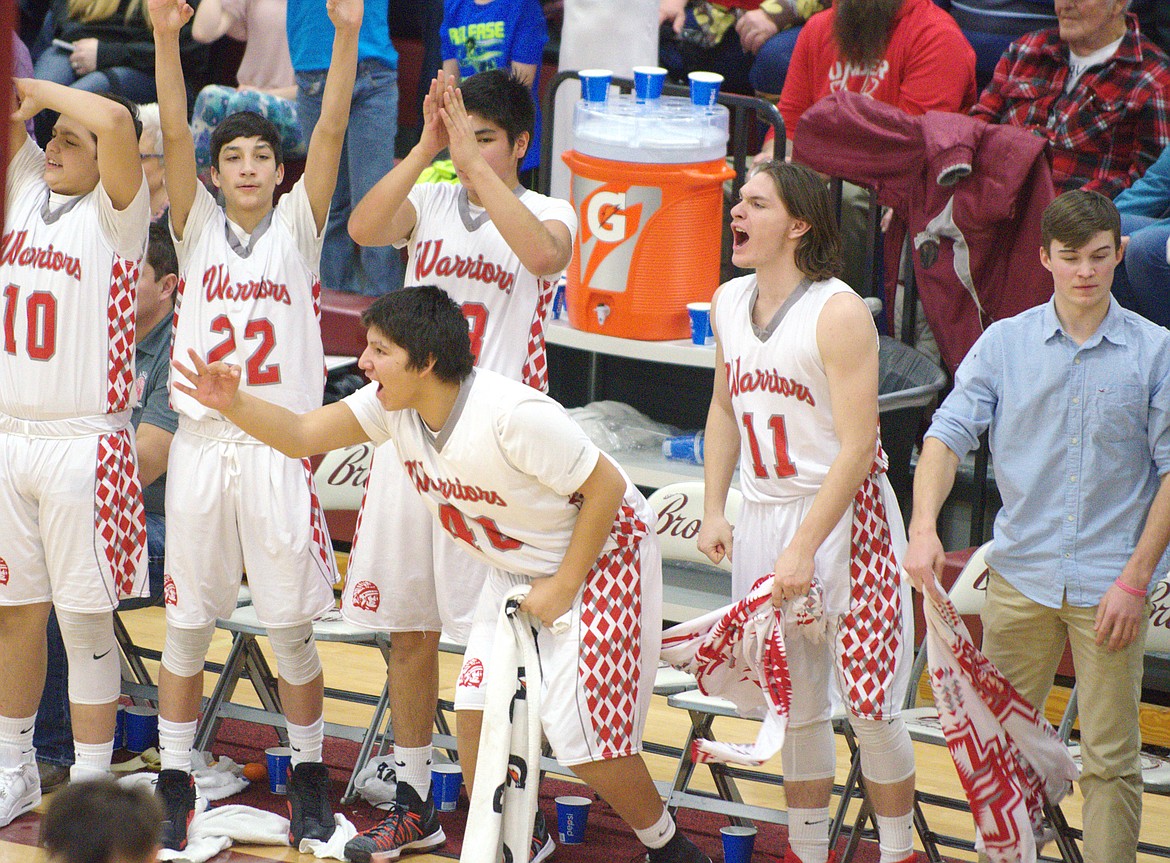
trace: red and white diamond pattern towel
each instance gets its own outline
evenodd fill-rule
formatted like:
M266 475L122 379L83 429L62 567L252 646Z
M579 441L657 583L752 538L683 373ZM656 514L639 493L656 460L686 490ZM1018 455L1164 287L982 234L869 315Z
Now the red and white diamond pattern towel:
M1035 863L1038 854L1037 839L1043 828L1042 813L1044 798L1054 805L1067 795L1077 774L1072 757L1047 720L1028 704L987 658L973 645L966 626L948 599L938 604L928 596L924 603L930 681L945 739L968 799L986 854L993 863Z
M698 764L716 761L755 766L761 765L780 750L785 736L791 700L791 683L780 617L782 611L771 605L774 575L770 574L758 580L743 600L690 621L679 624L664 632L661 655L670 664L694 675L702 692L731 700L743 716L764 720L754 744L740 744L705 740L695 741L691 755Z
M102 435L99 440L95 482L95 531L103 563L109 569L119 600L142 595L146 572L146 538L145 515L133 441L128 429L119 432Z

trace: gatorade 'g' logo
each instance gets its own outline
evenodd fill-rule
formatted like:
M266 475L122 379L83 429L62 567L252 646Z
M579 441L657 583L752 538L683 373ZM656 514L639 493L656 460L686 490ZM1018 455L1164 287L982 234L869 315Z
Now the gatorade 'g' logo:
M662 188L653 186L639 186L616 182L604 182L575 175L572 179L572 198L582 224L578 239L580 252L580 281L591 288L614 291L625 291L634 252L639 237L662 204Z
M613 192L602 188L586 199L585 220L589 231L601 242L615 244L628 239L627 225L631 223L635 233L639 225L641 206L637 205L628 213L626 209L626 196L624 192Z

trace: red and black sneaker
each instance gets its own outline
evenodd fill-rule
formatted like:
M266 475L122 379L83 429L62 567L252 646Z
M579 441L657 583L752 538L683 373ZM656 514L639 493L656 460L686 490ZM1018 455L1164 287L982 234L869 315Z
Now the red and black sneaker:
M177 851L184 850L187 844L188 827L195 813L196 794L194 780L191 774L185 771L174 769L164 769L159 774L156 786L156 794L163 806L165 818L162 825L162 844L164 848Z
M344 850L346 859L355 863L381 863L397 859L403 854L431 851L445 844L446 837L440 824L431 793L424 802L409 783L401 782L397 786L396 800L388 815L378 824L350 840Z
M329 798L329 781L328 770L322 762L304 762L291 769L287 790L290 819L289 839L292 847L298 848L302 838L325 842L330 839L336 826Z

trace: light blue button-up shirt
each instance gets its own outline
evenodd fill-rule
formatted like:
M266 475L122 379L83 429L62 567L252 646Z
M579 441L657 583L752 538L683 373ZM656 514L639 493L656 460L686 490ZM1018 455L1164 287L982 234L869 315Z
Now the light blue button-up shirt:
M1170 332L1119 306L1114 299L1098 331L1080 347L1064 333L1052 301L990 326L964 359L956 375L954 390L937 410L926 436L937 438L961 458L978 445L978 437L988 427L997 485L1004 504L993 525L995 544L987 562L1027 598L1049 607L1097 605L1133 552L1162 475L1170 471ZM1153 580L1165 572L1165 556Z

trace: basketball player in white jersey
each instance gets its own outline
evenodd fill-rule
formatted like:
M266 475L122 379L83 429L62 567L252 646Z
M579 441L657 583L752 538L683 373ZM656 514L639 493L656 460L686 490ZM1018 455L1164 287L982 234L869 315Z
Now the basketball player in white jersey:
M576 218L570 203L522 188L516 172L531 142L535 112L529 88L502 69L469 77L458 91L441 71L424 100L425 126L418 146L365 196L350 216L350 232L361 245L406 244L408 283L430 283L441 287L460 304L468 324L476 365L547 391L544 325L558 277L570 259ZM489 566L471 559L429 516L395 457L375 455L349 564L342 614L357 625L392 633L388 674L391 712L395 717L396 804L384 820L346 846L350 860L367 863L371 855L389 853L394 842L434 848L443 843L442 831L430 800L431 732L437 699L439 631L461 644L467 641L476 602ZM416 183L421 173L448 146L462 183ZM460 761L473 771L478 739L478 724L465 733L459 720ZM545 858L555 847L540 817L534 838L534 862ZM410 604L392 601L395 595L411 595ZM439 110L449 98L450 110Z
M785 633L792 681L792 707L782 756L789 815L789 845L784 863L824 863L828 859L829 801L836 767L829 695L836 679L862 750L862 770L878 821L882 863L912 861L913 748L898 712L905 696L913 650L909 592L893 553L905 549L904 526L888 482L878 436L878 339L868 307L837 277L842 265L841 244L825 185L811 169L774 161L759 168L741 189L741 201L732 209L733 263L756 272L721 285L711 305L717 368L705 436L705 515L697 544L715 563L733 552L732 530L723 512L736 465L745 502L734 530L733 597L742 598L759 578L775 572L773 603L777 606L809 593L814 580L822 590L829 637L818 643L795 632Z
M120 675L111 611L121 598L143 596L147 587L145 520L130 421L134 376L135 286L149 226L149 196L135 144L140 127L131 104L39 80L16 80L16 111L10 118L5 230L0 245L3 349L0 353L0 650L7 659L0 665L0 827L39 804L41 795L32 737L45 674L45 627L51 604L55 604L70 665L69 686L77 758L70 774L77 779L106 772L111 760ZM46 109L61 113L44 153L29 136L23 121Z
M280 693L293 755L289 781L290 841L296 848L302 838L327 840L335 827L328 797L328 772L321 760L323 676L310 621L334 604L332 585L338 580L330 542L307 461L290 459L242 433L215 412L171 390L180 423L172 444L168 475L165 598L168 626L161 666L159 739L162 769L157 789L168 810L164 841L170 848L183 848L194 801L190 758L202 692L202 666L217 618L232 614L242 572L246 569L258 619L266 628L277 659ZM355 76L363 0L328 0L326 6L336 30L321 116L310 142L304 175L274 208L274 192L283 175L279 132L269 121L250 111L228 115L211 134L212 179L224 197L223 209L198 181L177 36L194 11L182 0L149 0L156 50L156 74L171 222L181 273L173 351L237 363L244 369L243 387L299 413L321 406L325 371L319 319L319 263L330 200L334 189Z
M543 676L542 727L556 755L618 812L648 848L651 863L708 863L708 858L675 829L640 756L642 732L652 690L660 640L661 564L648 505L619 468L596 448L556 402L529 387L486 370L473 370L468 331L459 306L436 287L410 287L379 298L363 317L369 342L359 364L373 382L346 400L300 415L238 390L241 370L223 363L208 366L197 353L187 355L195 370L174 364L191 383L174 385L294 458L365 441L384 442L404 466L433 517L475 557L491 567L471 632L455 703L466 697L469 677L491 678L491 642L503 592L517 584L532 584L522 608L546 625L569 613L570 631L560 636L543 627L537 637ZM419 848L399 847L369 855L377 863ZM475 776L464 772L470 790Z

